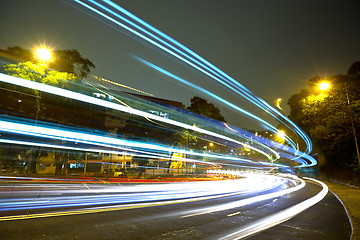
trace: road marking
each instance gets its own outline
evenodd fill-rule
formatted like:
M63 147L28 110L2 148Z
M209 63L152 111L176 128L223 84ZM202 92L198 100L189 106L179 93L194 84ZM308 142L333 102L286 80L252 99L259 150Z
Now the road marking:
M128 204L111 206L105 206L89 208L73 210L55 212L43 213L32 214L26 215L17 215L0 217L0 221L22 220L29 219L49 217L64 216L85 214L105 212L135 209L152 207L194 202L225 197L233 196L239 194L239 192L232 192L234 193L229 193L218 195L207 196L192 198L176 200L161 201L157 202L141 203ZM296 191L304 187L306 183L302 180L300 180L301 184L295 187L277 192L268 194L260 195L225 204L220 205L215 207L209 207L201 209L189 211L182 214L188 214L180 218L184 218L218 211L222 211L253 203L259 201L276 197Z
M85 184L87 183L82 183L88 190L92 190Z
M237 212L233 213L226 216L229 217L237 215L241 213L242 212Z
M0 217L0 222L3 221L22 220L40 218L50 217L65 216L85 214L96 213L115 211L135 209L153 207L159 206L170 205L185 203L189 203L198 201L202 201L212 199L233 196L239 193L228 193L230 194L225 194L213 196L209 196L186 199L181 200L165 201L150 203L128 204L120 206L120 205L113 206L109 206L90 208L82 210L63 211L59 212L41 213L35 214L21 215L17 215Z

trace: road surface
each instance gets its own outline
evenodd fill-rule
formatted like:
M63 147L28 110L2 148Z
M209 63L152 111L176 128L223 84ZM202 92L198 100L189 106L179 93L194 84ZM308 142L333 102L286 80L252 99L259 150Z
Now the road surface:
M307 181L305 186L296 191L263 200L258 199L259 196L271 196L275 193L295 188L294 181L286 182L268 179L258 181L264 185L252 185L242 179L238 180L214 181L189 183L127 184L88 184L84 183L74 184L55 184L5 183L1 184L1 210L0 227L2 234L2 239L222 239L231 239L245 237L253 239L350 239L351 227L348 217L342 205L332 193L328 192L323 200L288 220L260 230L245 236L243 232L247 227L252 231L258 225L319 194L322 190L322 186L311 181ZM248 199L257 200L248 203ZM251 182L256 181L250 177ZM232 235L237 232L241 234Z

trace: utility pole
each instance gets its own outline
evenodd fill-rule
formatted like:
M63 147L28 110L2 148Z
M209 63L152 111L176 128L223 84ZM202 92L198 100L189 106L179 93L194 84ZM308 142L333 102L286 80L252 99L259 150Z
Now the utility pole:
M360 163L360 156L358 144L356 133L355 127L354 124L353 117L351 111L350 112L350 118L352 127L352 131L354 136L355 145L357 154L357 158L359 165ZM347 88L345 88L346 92L347 104L350 111L350 102L347 90Z

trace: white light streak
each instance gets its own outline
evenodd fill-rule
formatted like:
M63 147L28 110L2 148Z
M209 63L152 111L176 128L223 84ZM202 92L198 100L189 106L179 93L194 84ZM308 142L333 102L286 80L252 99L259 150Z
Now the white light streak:
M242 227L237 231L225 236L219 239L224 240L228 240L241 239L274 226L279 224L289 219L319 202L325 197L328 192L328 187L323 183L317 180L309 178L303 178L316 182L322 186L322 190L316 195L300 203L274 214L256 221L252 223Z

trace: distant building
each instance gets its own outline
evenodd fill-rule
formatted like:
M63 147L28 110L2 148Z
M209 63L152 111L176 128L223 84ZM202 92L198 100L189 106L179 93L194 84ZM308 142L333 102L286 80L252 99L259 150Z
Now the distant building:
M162 105L167 105L182 109L185 109L185 105L181 102L165 99L153 97L151 96L142 95L133 93L125 92L127 94L135 96L152 102L155 103Z

